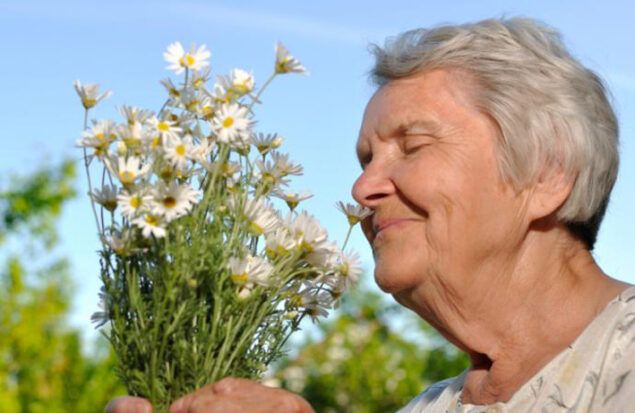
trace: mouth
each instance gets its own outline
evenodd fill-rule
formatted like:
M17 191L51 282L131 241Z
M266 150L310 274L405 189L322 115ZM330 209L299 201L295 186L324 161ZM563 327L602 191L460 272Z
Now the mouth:
M403 226L415 221L414 219L408 218L393 218L391 219L386 219L378 220L377 222L373 222L373 232L376 238L390 230L392 230Z

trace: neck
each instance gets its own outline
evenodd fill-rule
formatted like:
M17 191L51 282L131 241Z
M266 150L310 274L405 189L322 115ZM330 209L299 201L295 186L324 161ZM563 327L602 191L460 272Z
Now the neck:
M429 282L403 294L394 295L396 299L416 312L436 328L450 341L469 354L472 366L463 385L464 403L485 404L509 400L516 391L559 353L574 341L609 301L619 294L627 285L612 279L604 274L594 261L589 251L578 241L572 238L563 227L553 231L530 234L508 259L495 259L467 272L458 271L468 276L457 277L455 273L431 276ZM470 289L464 288L469 279ZM458 280L454 286L451 280Z

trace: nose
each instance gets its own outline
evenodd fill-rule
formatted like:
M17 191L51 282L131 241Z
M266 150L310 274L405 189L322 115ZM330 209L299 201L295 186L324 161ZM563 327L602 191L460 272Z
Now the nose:
M352 189L352 196L359 204L373 209L383 201L387 197L395 193L395 188L393 183L390 178L386 168L380 164L371 162L366 167L362 173L355 182Z

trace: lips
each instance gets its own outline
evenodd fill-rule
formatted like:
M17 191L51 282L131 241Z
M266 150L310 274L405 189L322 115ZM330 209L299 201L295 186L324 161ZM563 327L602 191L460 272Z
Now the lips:
M390 228L398 227L416 220L409 218L391 218L389 219L378 219L377 222L373 221L373 231L376 237L382 232Z

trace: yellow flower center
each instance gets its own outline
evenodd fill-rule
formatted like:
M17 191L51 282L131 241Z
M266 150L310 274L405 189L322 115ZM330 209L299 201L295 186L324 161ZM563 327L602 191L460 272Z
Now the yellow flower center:
M93 107L98 103L97 99L91 98L82 98L82 102L85 108L88 109L92 108Z
M170 130L170 126L167 122L163 121L162 121L157 124L157 129L163 132L166 132Z
M173 171L169 168L167 168L160 171L159 175L162 179L166 180L172 177L173 173Z
M187 103L186 106L187 110L191 112L196 112L199 104L201 103L196 99L193 99Z
M138 197L131 197L129 202L131 207L135 209L139 208L141 204L141 199Z
M285 73L289 72L289 68L287 66L290 61L290 57L286 57L277 62L276 67L276 71L280 73Z
M98 139L103 141L104 135L102 132L99 132L95 134L95 137Z
M184 57L180 58L179 61L180 65L184 67L191 67L195 62L195 58L191 55L188 52Z
M244 284L247 282L248 278L247 273L245 272L241 274L232 274L231 277L234 282L238 284Z
M156 137L152 139L151 146L153 148L155 148L160 145L161 142L160 137Z
M258 236L262 235L264 229L257 224L253 222L250 224L249 231L250 233L255 236Z
M349 275L349 267L348 263L343 263L339 268L340 274L345 277L348 277Z
M158 220L155 216L151 215L146 215L145 219L148 224L153 226L157 226L158 224Z
M177 203L175 198L171 196L166 196L168 197L163 198L162 203L166 208L171 208L175 207L176 203Z
M120 172L120 179L123 184L128 184L132 183L135 177L134 173L131 171L125 170Z
M186 147L182 144L178 144L180 145L177 145L175 150L178 155L180 156L184 156L186 153Z
M225 128L229 128L233 125L234 121L235 120L231 117L229 116L225 118L223 122L223 127Z

